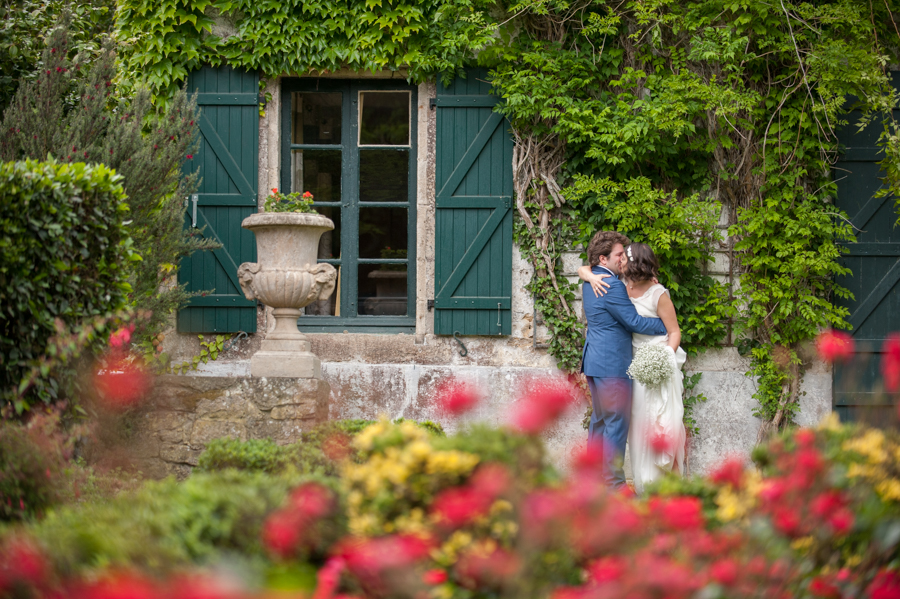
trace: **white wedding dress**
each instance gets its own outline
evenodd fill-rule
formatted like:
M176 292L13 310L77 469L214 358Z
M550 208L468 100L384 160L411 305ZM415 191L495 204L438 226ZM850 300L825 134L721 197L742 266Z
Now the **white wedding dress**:
M674 370L673 376L656 388L648 388L634 380L632 414L628 438L630 459L633 473L633 480L636 493L642 494L645 485L671 471L684 475L685 429L683 423L683 376L681 369L686 359L686 353L680 348L669 354ZM639 315L645 317L658 317L657 307L660 296L668 292L661 284L654 284L640 297L631 299ZM633 347L635 351L644 344L667 345L668 335L656 336L633 333ZM665 447L660 452L653 448L654 443L659 448Z

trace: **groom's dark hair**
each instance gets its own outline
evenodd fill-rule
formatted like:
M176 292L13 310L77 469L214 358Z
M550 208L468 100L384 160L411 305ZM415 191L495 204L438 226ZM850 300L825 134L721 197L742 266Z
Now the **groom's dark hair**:
M608 258L611 253L614 246L618 243L627 246L631 243L629 238L622 234L615 231L600 231L593 236L588 246L587 254L590 266L594 266L598 265L600 256L605 256Z

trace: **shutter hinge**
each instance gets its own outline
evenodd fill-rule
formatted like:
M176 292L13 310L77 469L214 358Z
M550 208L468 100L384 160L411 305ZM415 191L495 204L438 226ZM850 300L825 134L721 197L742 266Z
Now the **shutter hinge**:
M435 307L435 301L434 299L430 299L428 300L427 301L427 310L430 311Z
M437 106L437 98L433 97L429 99L429 105L430 109L434 110Z
M258 102L261 106L265 107L267 103L266 99L266 95L265 92L259 92L258 97Z

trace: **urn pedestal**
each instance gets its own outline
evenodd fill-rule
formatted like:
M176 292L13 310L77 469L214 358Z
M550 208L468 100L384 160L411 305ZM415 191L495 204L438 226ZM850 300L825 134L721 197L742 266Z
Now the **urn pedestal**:
M319 239L323 232L334 229L333 221L321 215L306 213L258 213L245 218L241 227L251 230L256 237L258 262L241 264L238 270L238 278L245 296L251 300L258 299L263 303L274 308L275 328L263 341L260 350L251 357L251 377L322 378L320 359L310 351L310 344L296 326L302 308L315 301L326 299L333 293L336 281L336 270L329 264L316 264Z

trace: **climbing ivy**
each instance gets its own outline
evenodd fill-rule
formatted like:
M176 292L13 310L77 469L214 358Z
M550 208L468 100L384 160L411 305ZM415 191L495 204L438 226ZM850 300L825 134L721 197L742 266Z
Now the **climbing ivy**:
M124 0L119 3L117 38L127 47L120 54L128 72L147 83L159 99L169 98L186 79L188 73L203 64L218 65L226 61L230 66L259 70L264 77L315 71L325 75L342 69L357 71L406 70L405 75L418 82L437 72L454 75L475 52L494 39L495 23L486 11L494 4L485 0L306 0Z

